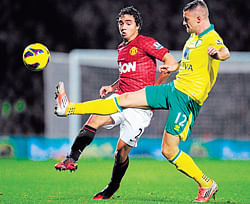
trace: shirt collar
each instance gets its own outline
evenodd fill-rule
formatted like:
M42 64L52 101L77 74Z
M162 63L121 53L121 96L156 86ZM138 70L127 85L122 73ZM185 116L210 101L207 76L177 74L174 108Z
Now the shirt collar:
M210 27L198 35L199 38L206 34L212 30L214 30L214 25L212 24L210 24Z

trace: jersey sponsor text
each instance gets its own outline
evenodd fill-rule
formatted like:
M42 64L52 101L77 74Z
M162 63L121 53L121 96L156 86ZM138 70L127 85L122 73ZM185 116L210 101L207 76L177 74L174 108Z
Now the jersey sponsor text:
M132 72L130 71L135 72L136 70L136 62L132 62L124 63L122 64L120 61L119 65L119 69L120 73L123 73Z

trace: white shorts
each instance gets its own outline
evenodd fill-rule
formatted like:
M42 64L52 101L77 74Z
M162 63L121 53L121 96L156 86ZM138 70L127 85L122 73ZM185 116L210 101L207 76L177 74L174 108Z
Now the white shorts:
M120 139L130 146L135 147L137 146L137 142L140 137L143 133L145 128L149 126L153 113L151 110L147 110L135 108L126 108L121 112L115 113L110 115L114 121L114 124L113 124L102 126L106 129L110 129L118 125L120 125ZM116 96L118 96L118 94L113 94L107 98L112 98Z

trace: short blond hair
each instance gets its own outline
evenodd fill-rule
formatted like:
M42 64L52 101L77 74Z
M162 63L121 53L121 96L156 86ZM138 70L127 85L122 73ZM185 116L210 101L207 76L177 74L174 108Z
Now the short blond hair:
M183 12L188 11L186 10L190 10L190 11L195 9L199 6L203 8L207 11L207 16L209 16L209 13L208 8L204 0L195 0L191 2L190 2L187 4L186 5L183 10Z

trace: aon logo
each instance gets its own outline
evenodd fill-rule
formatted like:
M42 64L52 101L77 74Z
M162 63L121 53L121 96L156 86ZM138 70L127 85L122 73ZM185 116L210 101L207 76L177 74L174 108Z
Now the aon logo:
M119 66L119 70L121 73L125 73L133 71L136 71L136 62L130 63L132 62L122 64L120 61Z

